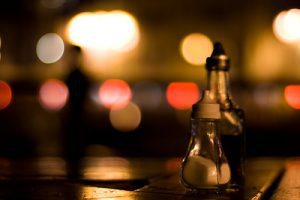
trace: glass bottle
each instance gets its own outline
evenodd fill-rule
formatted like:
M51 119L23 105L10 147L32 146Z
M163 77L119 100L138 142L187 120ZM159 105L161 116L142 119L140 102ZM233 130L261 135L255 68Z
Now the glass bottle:
M182 163L181 168L180 176L182 184L186 187L198 191L219 191L223 188L225 188L231 177L229 166L220 141L217 130L217 123L220 118L220 106L210 98L208 89L204 94L203 98L193 106L191 117L191 138L187 153Z
M229 70L230 66L229 59L225 53L221 43L215 43L213 52L211 56L207 58L206 68L208 72L208 89L210 92L210 97L220 104L221 113L221 117L219 125L221 142L228 160L229 165L231 170L231 179L228 185L228 191L237 191L243 189L244 184L245 180L244 168L245 156L245 145L244 122L244 113L234 101L233 101L229 86Z

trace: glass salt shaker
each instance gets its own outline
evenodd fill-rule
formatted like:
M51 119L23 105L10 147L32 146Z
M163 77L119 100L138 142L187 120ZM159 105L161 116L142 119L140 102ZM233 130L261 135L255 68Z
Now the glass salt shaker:
M187 153L182 163L180 174L181 182L186 188L198 191L219 191L223 188L226 188L226 184L229 183L231 176L230 169L219 138L217 124L220 118L220 106L211 99L208 90L206 90L201 100L195 104L193 106L191 117L191 138Z

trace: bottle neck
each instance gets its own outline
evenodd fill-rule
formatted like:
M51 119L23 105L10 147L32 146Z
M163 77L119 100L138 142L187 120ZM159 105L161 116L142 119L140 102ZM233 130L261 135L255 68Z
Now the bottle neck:
M192 136L199 137L215 137L217 133L217 122L220 120L214 119L197 118L193 118L191 119L192 131Z
M207 86L210 91L211 98L214 99L220 104L222 110L223 109L229 109L233 107L232 97L229 85L229 73L228 71L216 70L211 70L213 71L208 71L208 81Z

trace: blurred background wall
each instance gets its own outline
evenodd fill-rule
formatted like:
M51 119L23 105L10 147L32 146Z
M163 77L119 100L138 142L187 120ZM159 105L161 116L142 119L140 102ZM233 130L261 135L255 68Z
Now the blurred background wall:
M65 82L76 65L88 82L82 110L77 112L80 116L74 128L83 136L85 155L96 156L116 155L139 156L180 156L184 154L189 138L189 117L191 105L200 98L201 92L206 86L205 58L211 54L213 41L221 41L231 59L231 88L235 99L245 111L247 122L247 152L248 156L265 155L299 155L300 122L300 2L295 0L229 1L221 1L217 0L205 1L190 0L186 1L88 0L7 0L0 3L0 35L1 41L0 80L0 156L15 157L50 156L61 156L64 148L66 131L72 134L70 124L70 89ZM81 47L81 55L74 57L72 45Z

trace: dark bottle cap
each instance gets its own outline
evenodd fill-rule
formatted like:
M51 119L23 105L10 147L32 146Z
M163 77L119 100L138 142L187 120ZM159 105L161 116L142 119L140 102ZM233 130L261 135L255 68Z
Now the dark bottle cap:
M221 43L220 42L217 42L214 44L214 48L211 56L206 59L206 69L209 71L215 70L219 70L228 71L230 67L230 61L227 55L226 54L224 49Z

